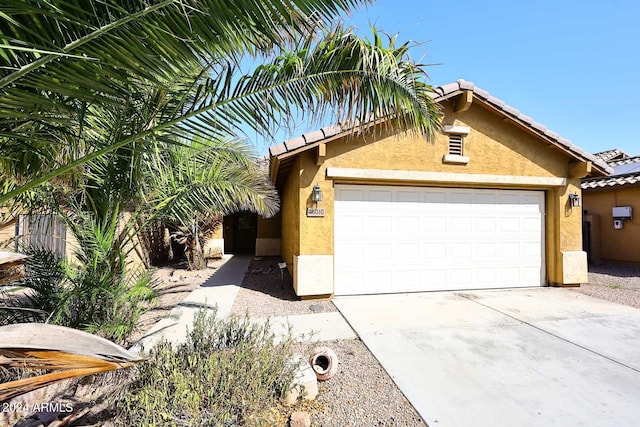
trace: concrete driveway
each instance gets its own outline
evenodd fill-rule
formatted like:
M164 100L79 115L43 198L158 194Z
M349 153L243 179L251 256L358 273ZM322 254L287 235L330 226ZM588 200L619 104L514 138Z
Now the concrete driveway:
M640 426L640 310L600 300L567 289L537 288L512 290L430 293L346 297L335 298L334 303L405 394L429 426L509 426Z

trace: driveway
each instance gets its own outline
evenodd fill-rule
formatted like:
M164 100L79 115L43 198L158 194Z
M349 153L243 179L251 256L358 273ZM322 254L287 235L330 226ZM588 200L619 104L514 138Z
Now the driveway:
M532 289L336 297L334 303L394 380L429 426L609 426L638 426L640 422L640 310L599 300L567 289L536 288Z

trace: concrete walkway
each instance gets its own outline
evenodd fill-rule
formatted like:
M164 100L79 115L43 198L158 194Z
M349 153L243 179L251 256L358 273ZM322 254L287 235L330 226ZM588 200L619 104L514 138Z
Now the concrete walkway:
M137 343L130 350L136 352L151 348L155 343L164 338L175 344L185 342L187 330L191 328L196 313L203 308L213 311L217 306L217 317L224 318L229 315L253 256L247 255L224 255L222 264L215 273L198 288L194 290L170 312L169 316L161 320ZM325 341L339 339L353 339L357 336L339 312L313 314L282 316L276 316L269 318L272 332L278 336L284 336L290 331L297 340ZM268 318L254 318L252 322L265 322Z
M500 427L523 426L639 426L640 416L640 310L590 297L567 289L538 288L519 290L424 293L337 298L333 301L429 426L483 426Z
M168 317L162 319L137 343L130 350L139 352L143 348L148 349L163 338L175 344L185 342L187 329L192 327L195 314L202 309L214 310L217 305L217 317L228 317L252 257L248 256L225 255L223 259L224 263L217 269L215 273L198 288L192 291L185 299L172 309Z

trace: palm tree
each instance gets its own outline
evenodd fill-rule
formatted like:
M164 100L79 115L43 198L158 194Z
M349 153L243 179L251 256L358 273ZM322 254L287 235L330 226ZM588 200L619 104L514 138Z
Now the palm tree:
M152 161L145 163L144 202L141 207L144 211L147 221L157 219L179 231L185 246L190 268L200 269L205 267L204 254L200 244L201 230L211 224L217 226L221 224L216 219L228 214L243 210L258 212L267 218L278 212L279 204L277 192L268 180L267 176L251 153L253 148L246 143L234 141L209 140L194 142L188 145L169 145L163 150L157 149Z
M179 144L195 138L225 140L236 139L243 123L266 135L277 124L302 112L310 119L332 118L339 123L346 119L386 118L388 125L415 129L429 136L437 124L438 115L423 67L407 59L408 44L396 48L392 39L386 47L375 31L373 42L363 41L347 30L324 25L352 6L368 3L364 0L244 0L225 2L210 0L167 0L155 2L123 0L85 3L77 0L10 0L3 3L0 24L0 177L3 184L0 205L10 200L29 201L27 195L43 183L52 182L72 189L87 182L86 164L118 150L145 151L149 144ZM249 57L261 64L248 73L242 73L242 60ZM141 169L129 164L132 174Z
M114 287L127 291L119 278L127 278L123 250L147 220L159 217L173 220L195 231L199 216L221 214L247 208L269 217L278 209L274 189L264 182L236 142L243 124L265 134L292 117L340 122L355 118L363 127L367 120L385 119L386 125L415 130L429 136L438 124L438 112L423 66L408 60L408 44L395 47L393 38L386 44L375 30L371 41L359 39L348 29L324 25L351 6L366 4L366 0L241 0L230 2L207 0L166 0L155 2L124 0L86 3L78 0L8 0L2 4L0 23L0 207L10 201L20 209L46 204L66 218L71 231L86 245L81 255L88 269L76 275L81 292L90 309ZM122 210L136 213L124 226L116 230ZM105 293L91 285L98 280L104 282ZM252 58L253 69L246 71L246 58ZM104 277L105 265L109 265L110 277Z

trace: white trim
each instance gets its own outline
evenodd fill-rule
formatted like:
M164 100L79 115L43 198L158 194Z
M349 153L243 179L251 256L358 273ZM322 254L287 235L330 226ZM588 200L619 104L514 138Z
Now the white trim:
M447 154L443 156L443 163L458 164L468 164L470 160L468 156L463 156L457 155Z
M584 283L588 283L588 264L586 251L562 251L563 284L568 285L572 285Z
M387 181L391 182L396 181L400 182L429 183L474 184L505 185L524 185L544 187L558 187L566 185L566 178L554 177L526 176L499 175L481 174L457 173L423 171L401 170L370 169L346 168L328 167L326 173L328 178L339 179L351 179L365 181Z
M443 128L443 133L451 134L455 134L468 135L470 132L470 128L465 126L459 126L445 125Z
M333 272L333 255L299 255L294 257L294 290L298 296L326 295L333 294L334 289Z

